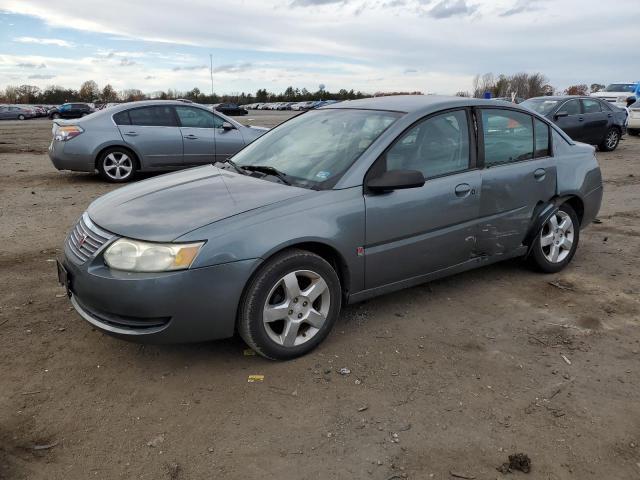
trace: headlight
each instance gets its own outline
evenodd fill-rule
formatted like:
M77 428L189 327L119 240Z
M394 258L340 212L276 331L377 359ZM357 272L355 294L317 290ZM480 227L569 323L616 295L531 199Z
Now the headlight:
M84 132L84 129L78 126L60 126L55 132L54 138L56 141L60 141L64 142L74 138Z
M193 262L204 242L183 244L173 243L165 244L145 242L123 238L121 238L108 247L104 254L105 263L111 268L119 270L138 272L159 272L180 270L189 268Z

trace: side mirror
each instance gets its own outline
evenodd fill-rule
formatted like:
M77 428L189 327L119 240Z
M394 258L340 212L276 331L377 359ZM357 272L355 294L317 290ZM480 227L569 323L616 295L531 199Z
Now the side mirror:
M235 128L230 122L224 121L221 128L227 131Z
M569 115L568 111L562 110L557 112L556 111L555 118L567 117Z
M412 170L391 170L383 173L379 176L368 180L366 186L371 190L375 192L383 192L404 189L421 187L426 183L423 175L420 171Z

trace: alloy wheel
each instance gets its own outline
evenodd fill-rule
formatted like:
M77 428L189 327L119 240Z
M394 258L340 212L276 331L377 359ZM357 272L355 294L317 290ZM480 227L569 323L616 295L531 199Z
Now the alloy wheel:
M613 149L617 145L619 137L617 130L613 129L607 134L607 136L605 142L607 148L609 149Z
M540 244L544 255L547 260L552 263L560 263L565 260L570 253L573 245L574 237L574 225L570 215L559 209L545 224L540 235Z
M103 162L104 171L108 177L114 180L122 180L130 176L133 170L133 162L127 154L123 152L113 152L106 156Z
M286 347L294 347L307 342L319 332L327 320L330 308L331 296L327 283L318 273L308 270L299 270L287 274L283 277L273 286L268 295L263 310L263 323L269 338L277 344Z

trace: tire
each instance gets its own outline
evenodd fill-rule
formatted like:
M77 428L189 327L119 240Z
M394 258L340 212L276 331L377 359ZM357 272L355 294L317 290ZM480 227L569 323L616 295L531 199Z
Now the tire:
M529 259L532 265L537 269L546 273L555 273L560 271L566 267L570 262L575 254L579 242L580 230L579 220L574 210L570 205L565 203L559 207L559 209L543 227L540 232L536 234ZM570 223L565 227L562 226L567 219ZM554 261L554 252L558 251ZM569 246L567 242L571 242Z
M340 281L334 268L320 256L304 250L292 249L280 253L267 261L251 279L242 298L238 314L237 327L240 335L249 347L265 358L276 360L288 360L304 355L318 346L330 332L340 312L342 294Z
M87 116L88 114L86 113L82 113L81 116L81 118Z
M134 179L137 168L137 159L134 154L130 150L123 147L113 147L104 151L98 158L96 166L101 176L106 180L113 183L125 183Z
M25 116L22 114L21 113L18 117L18 120L22 121L25 120Z
M629 135L636 136L640 135L640 130L638 129L628 129L627 131Z
M607 131L605 138L598 146L599 150L608 152L616 149L619 143L620 139L620 130L614 127L610 127Z
M56 112L57 113L53 113L51 117L53 119L59 119L61 118L60 114Z

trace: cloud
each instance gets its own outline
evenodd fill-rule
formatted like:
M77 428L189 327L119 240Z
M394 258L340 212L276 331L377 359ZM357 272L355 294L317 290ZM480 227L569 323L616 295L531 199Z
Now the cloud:
M72 48L75 44L61 39L49 38L40 38L24 36L22 37L16 37L13 41L21 43L33 44L48 45L52 45L61 47Z
M27 63L19 63L15 66L22 68L45 69L47 64L43 63L38 63L40 64L25 62Z
M235 73L244 72L252 68L253 64L246 62L241 64L236 65L232 64L222 65L213 68L214 73Z
M471 5L467 4L466 0L442 0L432 8L429 10L428 15L434 18L441 19L457 16L467 16L473 14L479 8L475 5Z
M192 71L205 69L210 68L206 65L193 65L189 66L177 66L172 68L172 70L176 72L179 71Z
M148 75L143 78L146 80L151 80L157 78L151 75Z
M348 0L293 0L290 5L293 7L302 7L315 6L330 5L340 3L344 4Z
M405 69L404 72L406 74L416 73L419 71L415 69L407 68L409 69Z
M56 77L56 75L39 74L35 74L27 77L29 79L41 79L46 80L51 79Z
M120 60L120 66L131 66L136 64L136 62L126 57L125 57Z
M512 7L498 15L502 17L507 17L515 15L526 12L536 11L542 9L542 5L539 5L538 0L516 0Z

